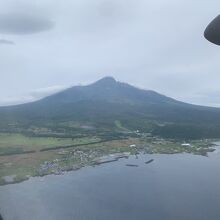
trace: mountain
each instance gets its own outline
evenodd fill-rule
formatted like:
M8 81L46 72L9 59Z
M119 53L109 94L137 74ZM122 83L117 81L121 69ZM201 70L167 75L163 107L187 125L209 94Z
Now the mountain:
M139 89L124 83L118 82L112 77L106 77L90 85L86 86L76 86L54 95L47 97L39 102L54 103L75 103L81 101L107 101L113 103L142 104L146 104L148 102L156 103L154 102L175 101L170 98L160 95L158 93L151 91L147 91Z
M181 138L220 137L220 109L200 106L184 103L160 94L154 91L140 89L125 83L119 82L111 77L106 77L94 83L86 86L74 86L63 91L47 97L35 102L14 106L0 108L0 130L5 131L12 130L16 131L21 130L29 130L33 127L54 129L61 130L74 130L86 128L91 128L97 131L103 130L110 131L125 131L140 130L144 132L149 132L166 137Z

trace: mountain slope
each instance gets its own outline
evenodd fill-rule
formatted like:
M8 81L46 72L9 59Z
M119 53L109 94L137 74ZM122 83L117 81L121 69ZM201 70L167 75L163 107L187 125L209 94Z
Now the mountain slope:
M142 90L125 83L117 82L113 77L106 77L90 85L84 86L76 86L68 89L35 102L21 105L0 108L0 129L3 130L19 128L27 129L32 126L45 127L49 126L59 128L70 123L81 125L88 125L98 129L107 129L112 130L116 129L118 120L126 129L132 130L137 129L169 137L186 137L204 135L202 136L213 137L220 136L220 109L193 105L181 102L149 90Z
M147 91L139 89L124 83L118 82L112 77L106 77L90 85L86 86L76 86L54 95L47 97L39 102L54 103L74 103L80 101L105 101L117 103L140 104L146 104L146 102L150 103L161 102L178 102L172 99L161 95L153 91Z

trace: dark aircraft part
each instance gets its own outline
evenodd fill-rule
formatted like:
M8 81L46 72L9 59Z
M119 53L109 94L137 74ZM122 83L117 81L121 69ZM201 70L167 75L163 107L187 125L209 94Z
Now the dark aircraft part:
M218 15L207 27L204 33L205 38L209 41L215 44L220 45L220 15Z

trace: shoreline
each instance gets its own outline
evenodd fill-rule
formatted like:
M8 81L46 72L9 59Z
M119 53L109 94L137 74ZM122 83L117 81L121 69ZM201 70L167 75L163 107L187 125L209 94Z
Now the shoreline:
M91 161L86 164L79 164L71 169L63 170L62 172L58 173L46 173L46 174L30 176L23 179L12 181L14 182L9 182L1 184L0 183L0 187L22 183L22 182L30 180L32 178L38 178L48 176L53 176L51 175L57 176L61 176L66 174L67 173L76 171L81 169L85 167L91 167L100 166L104 164L115 162L119 161L119 160L124 158L128 158L131 156L137 155L143 153L141 154L153 155L151 154L160 155L168 155L183 154L187 152L173 153L152 153L138 152L138 154L129 154L129 157L126 153L128 153L129 152L125 152L125 155L123 156L116 156L115 159L107 159L103 161L102 162L102 157L96 159L98 160L90 162ZM150 160L145 162L145 164L149 164L153 162L154 160L155 159L150 159ZM201 155L190 153L186 153L189 154L195 155L203 157L203 156L207 156L209 155L205 155L199 154ZM213 153L216 149L213 149L212 147L212 151L207 152L209 153ZM104 157L110 157L108 156L111 154L103 156ZM1 217L0 219L1 220Z
M61 157L51 160L46 160L33 169L32 173L27 173L23 175L16 175L16 169L12 174L12 172L7 175L2 176L2 181L0 181L0 186L10 185L13 184L17 184L28 180L32 177L41 177L49 175L63 175L67 172L71 171L75 171L88 166L97 166L103 164L117 161L121 158L127 158L132 155L137 155L141 153L150 155L155 154L171 154L187 153L195 155L205 156L209 156L209 153L216 151L219 142L215 141L202 141L192 142L192 146L188 147L183 147L180 142L168 142L166 139L161 145L161 142L157 144L148 142L144 140L138 144L126 147L120 148L111 146L111 142L107 148L102 146L93 149L87 148L86 149L81 147L76 150L73 149L68 151L57 151L57 155Z

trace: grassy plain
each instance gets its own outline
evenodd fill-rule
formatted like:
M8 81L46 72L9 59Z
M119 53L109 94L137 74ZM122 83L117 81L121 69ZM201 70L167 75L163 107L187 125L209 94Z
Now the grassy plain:
M36 152L40 151L46 148L50 148L62 146L67 146L71 145L84 144L96 142L100 140L99 138L94 137L72 138L66 138L44 137L38 137L26 136L22 134L10 133L12 134L6 133L0 133L0 155L4 156L5 155L17 154L22 153L33 151Z

